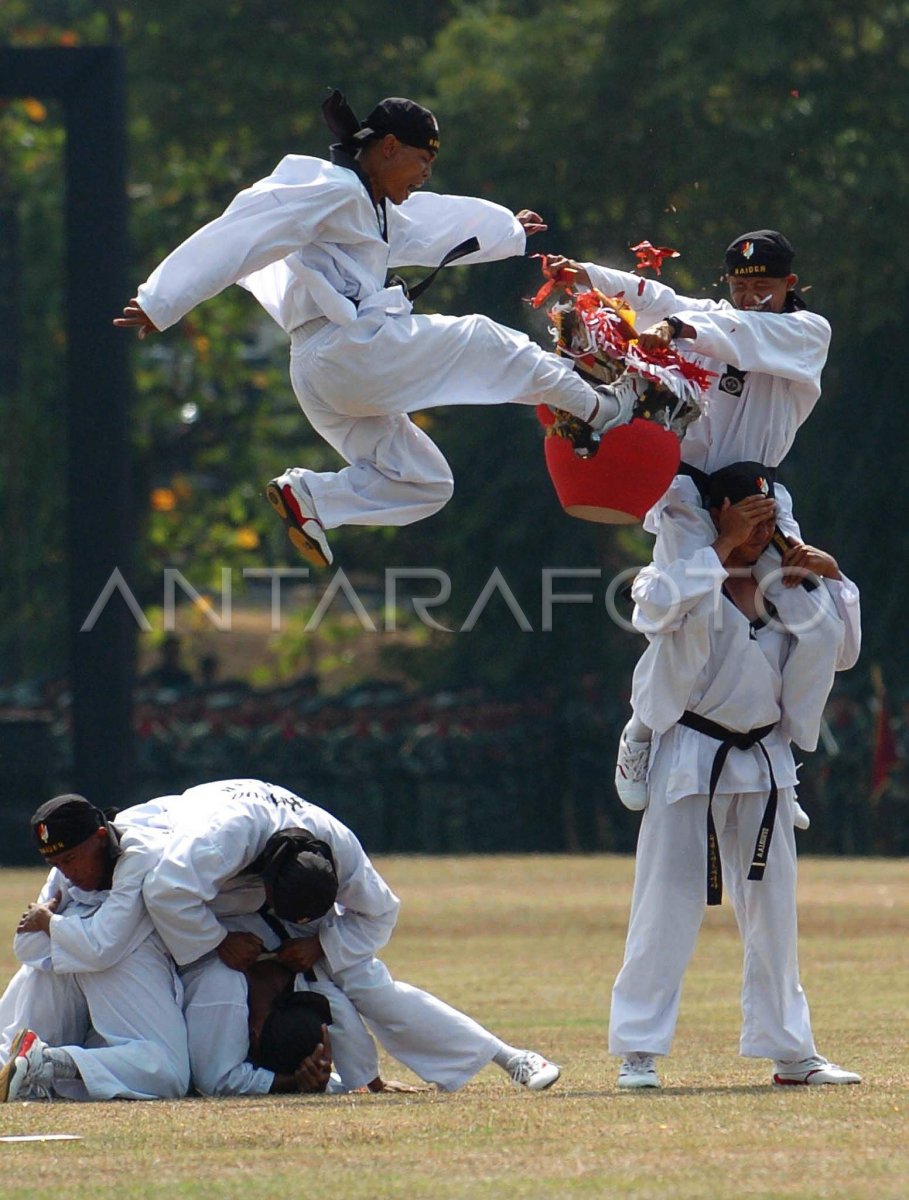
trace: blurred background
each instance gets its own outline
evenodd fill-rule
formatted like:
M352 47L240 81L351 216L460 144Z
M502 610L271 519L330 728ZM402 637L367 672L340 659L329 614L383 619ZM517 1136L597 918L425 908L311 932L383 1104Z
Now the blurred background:
M813 822L800 844L808 853L909 853L909 640L905 628L907 494L904 351L909 337L909 33L909 3L853 0L847 11L822 0L712 0L687 8L674 2L383 0L159 0L152 6L85 0L4 0L0 17L0 447L0 809L7 832L3 861L30 861L26 825L31 809L57 790L89 790L97 803L120 807L216 777L255 775L289 786L348 821L373 851L632 850L638 820L620 807L611 785L618 732L627 717L631 671L644 643L608 616L604 595L617 572L649 560L650 539L638 529L595 527L562 514L544 467L539 426L529 408L433 410L418 417L453 464L457 493L440 515L409 528L333 530L336 571L303 576L263 495L266 482L290 464L332 470L336 456L310 431L289 388L286 338L238 287L203 305L167 334L139 343L106 327L158 260L288 152L326 155L329 138L318 111L329 87L340 86L362 116L384 95L410 95L437 112L443 145L430 187L539 210L550 228L528 246L633 269L636 241L678 248L662 278L683 294L722 296L723 249L741 231L772 226L789 235L805 300L832 321L834 337L821 400L783 467L806 539L831 551L863 590L865 648L859 666L836 682L819 750L805 759L800 797ZM421 310L485 313L547 344L546 316L525 304L541 281L537 262L518 260L445 272ZM118 635L82 630L110 570L103 527L118 521L120 583L105 605ZM556 585L591 602L555 605L551 629L543 629L543 570L579 572ZM74 256L72 229L109 201L112 213ZM83 327L121 254L122 295ZM437 629L420 619L411 597L435 597L444 574L451 598L431 610ZM112 63L112 90L81 101ZM73 399L87 344L95 355ZM388 572L410 573L389 599ZM273 572L288 568L277 607ZM122 382L104 372L122 354Z

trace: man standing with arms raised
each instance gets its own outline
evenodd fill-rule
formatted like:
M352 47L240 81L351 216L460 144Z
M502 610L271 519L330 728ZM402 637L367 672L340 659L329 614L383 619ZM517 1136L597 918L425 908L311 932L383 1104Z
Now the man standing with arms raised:
M790 550L783 564L815 573L817 586L808 594L819 636L810 642L814 664L793 651L794 637L763 597L756 571L777 522L775 504L765 478L738 465L713 474L709 504L715 531L713 542L664 567L653 563L640 572L633 586L635 626L650 639L646 676L636 677L635 707L655 732L653 759L637 850L635 881L624 962L613 990L609 1040L611 1052L622 1056L619 1087L659 1087L654 1057L669 1054L678 1016L682 981L707 905L720 903L725 882L745 947L740 1054L773 1059L772 1082L785 1085L859 1083L860 1077L818 1056L798 972L794 814L796 770L790 743L813 750L834 671L854 665L860 644L858 592L830 555L809 546Z

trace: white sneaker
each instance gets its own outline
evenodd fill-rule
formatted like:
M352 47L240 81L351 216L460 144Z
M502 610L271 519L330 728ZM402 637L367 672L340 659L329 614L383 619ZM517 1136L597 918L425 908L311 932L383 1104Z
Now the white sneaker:
M595 433L602 434L631 421L635 406L649 387L649 382L642 377L626 370L614 383L598 385L594 389L598 397L598 407L588 420Z
M33 1030L23 1029L17 1032L11 1044L9 1060L0 1071L0 1103L16 1101L25 1091L37 1085L41 1091L46 1091L41 1082L43 1075L45 1044Z
M537 1053L529 1051L524 1051L509 1062L507 1070L515 1084L533 1090L543 1090L553 1085L560 1078L560 1068Z
M647 777L651 747L651 742L637 742L629 739L624 729L620 738L615 777L615 785L619 798L625 807L633 811L640 811L646 808L648 802Z
M289 468L285 473L269 482L266 489L266 497L284 524L289 539L302 556L317 567L326 567L332 564L333 558L323 527L316 514L312 498L305 487L295 479Z
M643 1088L660 1088L660 1081L656 1070L654 1056L649 1054L638 1052L631 1052L623 1057L617 1081L617 1087L630 1089Z
M775 1061L772 1079L773 1084L782 1086L791 1085L854 1084L861 1083L861 1076L831 1063L823 1057L817 1055L805 1059L792 1061Z

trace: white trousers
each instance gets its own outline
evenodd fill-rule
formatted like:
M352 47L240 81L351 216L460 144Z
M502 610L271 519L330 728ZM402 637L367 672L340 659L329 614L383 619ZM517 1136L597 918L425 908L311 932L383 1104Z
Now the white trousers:
M375 958L361 960L331 976L356 1007L372 1032L389 1054L407 1066L422 1079L446 1091L456 1091L486 1065L503 1046L501 1041L471 1018L427 992L393 979L384 963Z
M33 1029L47 1044L65 1049L77 1065L81 1079L54 1081L54 1092L71 1100L148 1099L178 1098L186 1094L190 1082L186 1030L182 1014L180 986L169 957L154 934L113 967L100 972L67 974L22 966L0 1000L0 1053L6 1060L14 1033L23 1026Z
M311 983L298 974L294 988L321 992L331 1004L333 1021L330 1027L334 1068L345 1091L364 1086L380 1074L375 1045L363 1022L391 1055L425 1080L449 1091L458 1089L491 1060L504 1044L472 1019L423 990L395 981L379 959L367 958L334 973L323 958L316 965L317 982ZM261 1094L269 1091L274 1075L245 1061L248 1053L248 1015L246 978L242 973L229 969L212 953L181 971L185 992L185 1009L193 1083L204 1094ZM279 940L256 912L222 917L225 928L256 933L270 950ZM294 936L313 935L318 929L285 923Z
M636 1051L665 1056L670 1051L678 1017L683 977L697 940L706 905L706 795L691 795L667 805L664 790L670 757L657 751L651 772L650 801L642 819L637 850L634 889L623 965L613 988L609 1030L609 1052L620 1055ZM763 882L746 880L767 796L759 793L717 794L712 807L719 840L725 896L732 903L744 947L740 1054L791 1061L815 1054L808 1004L798 978L796 894L797 864L792 816L795 791L781 788L776 821Z
M338 472L300 471L311 493L320 522L328 529L346 524L405 525L434 514L451 498L454 483L450 467L434 442L405 415L437 406L546 403L587 419L595 408L595 393L565 361L541 348L525 336L483 316L397 315L365 313L349 326L327 325L308 337L306 331L292 335L291 380L297 399L314 429L350 464Z
M249 1043L247 982L244 973L229 969L214 953L182 970L185 993L185 1012L193 1083L198 1091L207 1095L244 1095L269 1093L274 1077L273 1072L255 1067L248 1061ZM378 1076L379 1070L375 1045L354 1007L335 985L324 978L309 983L299 974L295 980L295 990L310 990L326 996L332 1009L332 1022L329 1028L335 1072L339 1076L342 1089L348 1091L363 1087Z

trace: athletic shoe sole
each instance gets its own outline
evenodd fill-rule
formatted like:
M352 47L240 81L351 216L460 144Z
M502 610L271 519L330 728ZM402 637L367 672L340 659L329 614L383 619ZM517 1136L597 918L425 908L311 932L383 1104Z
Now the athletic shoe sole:
M332 560L326 554L322 546L305 532L306 521L301 521L290 509L277 483L270 483L266 489L266 497L285 527L289 541L304 558L315 566L322 568L330 566Z
M16 1085L19 1072L16 1061L24 1042L30 1032L27 1028L18 1031L14 1037L10 1047L10 1056L8 1061L0 1070L0 1103L5 1103L17 1097L19 1089Z
M845 1086L858 1084L862 1081L858 1078L845 1079L841 1078L816 1078L816 1076L823 1076L827 1073L822 1068L809 1073L807 1077L801 1078L787 1078L774 1073L772 1080L773 1086Z
M530 1090L545 1090L554 1085L560 1077L561 1072L559 1067L554 1064L549 1063L546 1068L541 1069L525 1086Z

